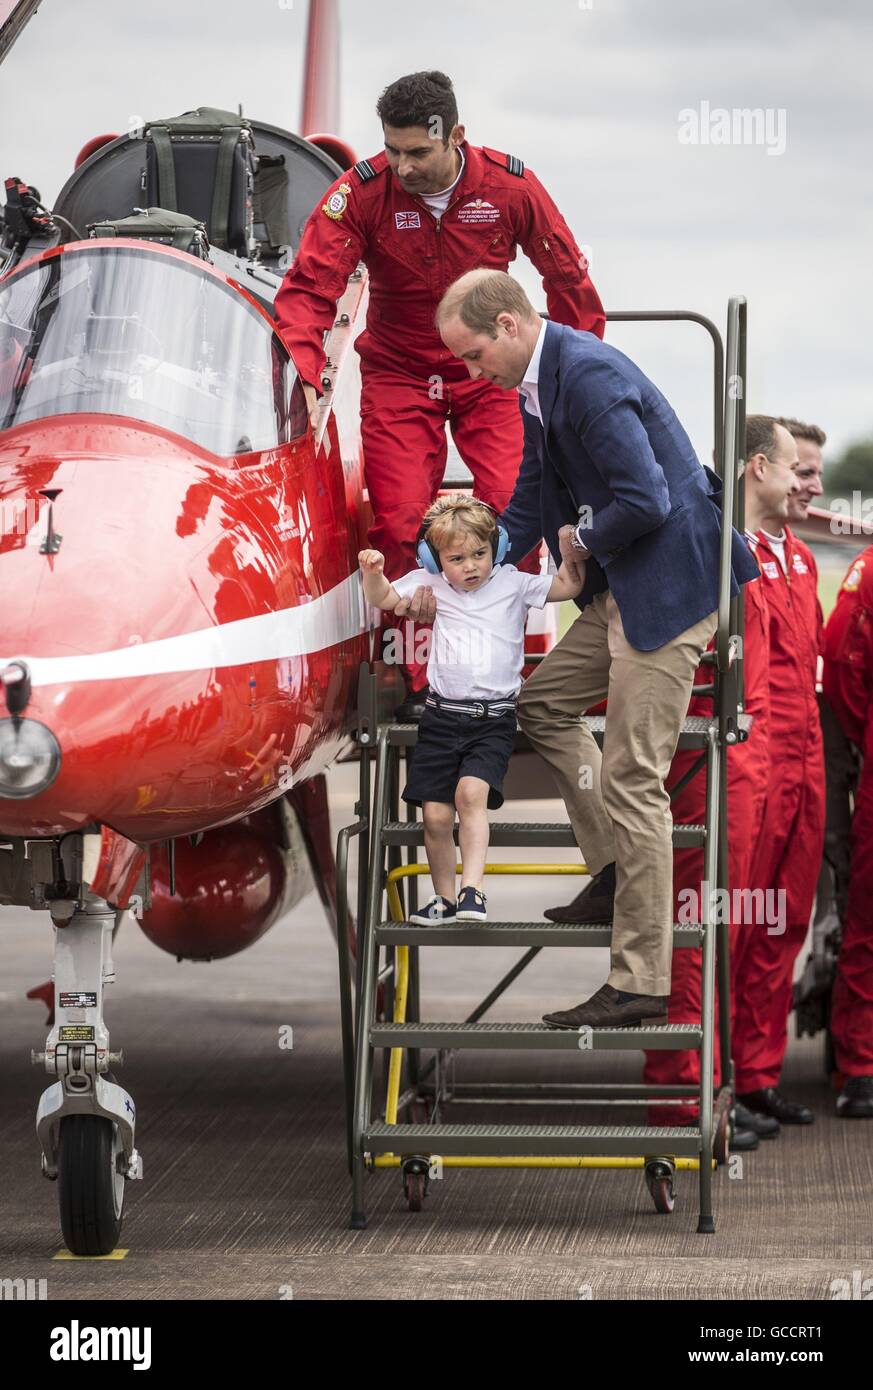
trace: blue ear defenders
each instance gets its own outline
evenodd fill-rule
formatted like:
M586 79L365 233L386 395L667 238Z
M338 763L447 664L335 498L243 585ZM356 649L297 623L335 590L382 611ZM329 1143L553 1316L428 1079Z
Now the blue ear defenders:
M427 525L421 524L416 540L416 557L421 568L434 575L440 574L442 569L438 551L426 537ZM502 563L512 546L507 531L498 519L496 531L491 536L492 557L494 565ZM496 517L497 513L489 505L476 499L480 505L489 509Z

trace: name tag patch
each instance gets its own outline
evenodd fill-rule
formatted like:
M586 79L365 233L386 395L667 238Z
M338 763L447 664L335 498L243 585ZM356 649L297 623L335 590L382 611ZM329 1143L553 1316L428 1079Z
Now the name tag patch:
M489 202L480 198L471 201L461 206L458 212L458 222L479 224L496 222L500 217L500 209Z

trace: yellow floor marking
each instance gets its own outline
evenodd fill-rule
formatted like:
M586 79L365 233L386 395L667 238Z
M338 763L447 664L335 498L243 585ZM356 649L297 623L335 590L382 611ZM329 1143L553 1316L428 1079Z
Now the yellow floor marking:
M125 1258L129 1249L117 1249L107 1255L101 1256L77 1256L73 1254L66 1249L62 1249L53 1257L53 1260L65 1260L69 1261L76 1260L121 1260Z

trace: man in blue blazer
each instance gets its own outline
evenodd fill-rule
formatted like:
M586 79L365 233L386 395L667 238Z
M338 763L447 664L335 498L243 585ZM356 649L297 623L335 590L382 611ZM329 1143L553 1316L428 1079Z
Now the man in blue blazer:
M520 392L525 447L513 496L502 518L517 558L545 539L555 562L576 563L585 582L576 603L582 613L521 689L518 714L523 731L552 768L593 880L579 921L613 921L611 967L606 985L577 1007L544 1016L555 1027L620 1026L665 1022L672 953L672 820L665 780L687 709L698 661L717 627L720 542L719 479L697 460L692 444L665 397L628 357L589 333L540 319L517 282L501 271L475 270L455 281L439 306L437 323L446 348L466 362L470 374ZM743 540L734 533L732 593L759 573ZM608 696L603 756L580 715Z

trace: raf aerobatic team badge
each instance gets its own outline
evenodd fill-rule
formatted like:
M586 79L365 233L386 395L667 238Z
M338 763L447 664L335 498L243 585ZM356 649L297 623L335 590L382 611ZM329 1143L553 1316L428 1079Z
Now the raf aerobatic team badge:
M849 592L853 592L857 590L861 584L863 568L866 562L862 559L856 561L854 565L846 577L842 586L843 591Z
M351 186L343 182L330 196L322 206L322 210L326 215L334 220L340 220L346 209Z

